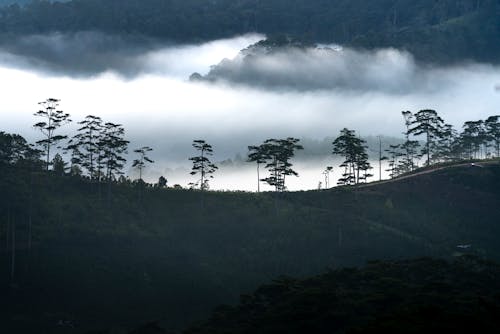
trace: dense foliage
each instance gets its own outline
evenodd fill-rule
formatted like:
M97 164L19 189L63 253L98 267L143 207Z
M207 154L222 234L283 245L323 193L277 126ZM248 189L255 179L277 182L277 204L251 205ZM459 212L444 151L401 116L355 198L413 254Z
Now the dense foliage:
M24 7L13 5L0 11L0 32L7 34L43 34L56 31L69 32L95 30L113 34L141 35L180 42L197 42L232 36L249 32L258 32L268 34L287 34L318 42L335 42L340 44L370 48L377 47L395 47L407 49L421 59L433 61L454 61L468 59L497 62L500 49L500 21L498 0L446 0L442 1L426 0L379 0L375 1L353 0L266 0L214 0L210 1L192 0L74 0L66 3L41 1L35 1Z
M497 160L482 161L480 166L462 163L462 158L490 158L498 154L498 116L491 116L486 121L467 121L460 135L439 122L432 142L427 138L425 148L432 146L431 163L454 162L454 167L376 184L351 185L330 190L289 193L280 189L274 193L215 192L167 188L167 180L161 178L155 186L121 176L127 142L121 126L90 116L83 120L68 149L72 152L72 167L69 172L61 155L55 154L48 169L45 159L49 152L36 150L20 136L0 132L0 265L0 321L8 332L53 332L66 326L74 333L82 333L93 328L134 327L139 323L157 319L170 328L178 328L205 316L216 304L234 302L241 293L280 275L306 276L315 274L326 267L358 265L370 259L392 259L426 255L448 257L465 252L496 260L500 259L500 248L497 237L500 233L500 166ZM294 174L290 160L301 147L297 138L272 139L250 149L250 160L268 164L271 173ZM351 130L345 129L334 143L359 181L366 155L364 144ZM404 111L408 141L412 130L423 136L426 119ZM212 148L202 140L196 140L194 145L200 155L193 162L206 157ZM135 150L138 156L136 167L145 168L150 147ZM462 150L447 150L454 143L461 143ZM422 114L438 117L434 111L424 110ZM53 122L39 125L53 129Z
M500 324L500 266L466 257L452 262L428 259L393 262L373 262L360 269L349 269L333 270L321 275L305 279L282 278L260 287L252 295L242 295L240 305L220 307L214 312L210 320L185 332L190 334L199 333L339 333L361 334L376 333L496 333Z
M76 323L80 331L95 327L132 326L151 320L162 320L165 327L175 327L204 316L217 304L234 302L242 292L251 290L261 283L283 274L298 276L312 275L327 267L362 264L366 260L430 255L449 256L462 251L457 245L472 245L465 251L500 260L500 250L498 241L500 214L500 166L495 164L478 167L463 166L388 183L324 191L272 194L204 192L204 203L200 205L201 191L146 187L138 200L138 184L124 180L110 184L111 196L104 196L100 184L85 178L36 171L24 161L14 164L2 164L0 172L1 199L0 204L0 275L2 323L12 332L36 328L51 332L62 318Z

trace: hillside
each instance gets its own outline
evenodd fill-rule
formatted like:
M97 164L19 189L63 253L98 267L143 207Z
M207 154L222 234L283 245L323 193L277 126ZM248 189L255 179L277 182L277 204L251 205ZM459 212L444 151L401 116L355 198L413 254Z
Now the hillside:
M197 319L203 319L215 305L236 302L240 294L281 275L303 277L316 274L327 268L358 265L374 259L397 259L420 256L452 257L461 251L500 261L500 225L500 165L493 164L480 168L462 166L359 189L346 187L325 191L287 193L277 196L272 193L201 192L175 189L144 188L130 183L114 184L109 188L79 178L31 173L21 168L2 167L0 214L0 284L2 291L2 322L12 331L29 333L33 327L52 332L61 318L79 325L65 332L80 333L93 328L130 328L147 321L160 320L165 328L180 328ZM15 252L15 271L11 280L13 248ZM29 242L30 220L32 224L31 250ZM458 245L471 245L463 250Z
M500 324L500 304L499 291L500 266L473 258L464 257L452 262L428 259L390 262L373 262L364 267L332 270L324 274L305 279L282 278L260 287L253 294L242 296L239 305L219 307L208 321L189 330L184 333L350 333L354 334L383 333L469 333L473 332L496 333Z
M375 1L351 0L298 0L294 1L274 0L265 1L255 0L224 0L210 1L188 0L74 0L66 3L35 2L21 9L14 7L0 11L0 31L4 34L2 43L8 45L13 36L23 35L46 34L53 32L73 33L88 30L127 36L140 36L178 43L200 42L253 32L257 32L269 35L284 34L319 43L336 43L348 46L367 48L395 47L408 50L421 60L428 62L458 62L470 60L498 63L500 52L500 12L498 0L446 0L442 1L424 0L415 1L405 0L379 0Z

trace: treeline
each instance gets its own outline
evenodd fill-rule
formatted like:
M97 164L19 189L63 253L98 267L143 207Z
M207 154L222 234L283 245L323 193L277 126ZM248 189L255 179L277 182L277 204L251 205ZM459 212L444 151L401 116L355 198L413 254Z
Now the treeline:
M40 131L43 137L32 146L20 135L0 132L0 165L29 166L33 170L44 170L59 175L71 175L87 179L92 183L107 183L109 187L112 182L125 183L133 182L125 174L123 170L126 165L129 141L125 137L125 130L122 125L103 121L99 116L89 115L78 123L77 133L71 137L59 134L60 128L71 122L70 114L58 109L60 100L51 98L39 103L41 109L33 115L42 120L34 124L34 128ZM425 109L415 113L403 111L405 141L399 144L390 144L383 152L381 141L378 159L381 179L382 162L387 160L389 176L392 178L415 171L422 164L428 167L435 164L496 158L500 157L500 115L489 116L486 120L465 121L461 133L444 121L435 110ZM305 149L297 138L289 137L282 139L269 138L259 145L248 146L247 162L255 162L257 166L257 191L260 192L260 183L264 182L273 187L276 192L283 192L287 190L286 181L287 177L300 175L293 168L292 159L297 151ZM373 175L371 161L376 161L368 155L366 141L358 136L354 130L344 128L332 143L332 154L343 158L339 168L343 171L337 185L354 185L367 182ZM210 158L214 152L213 147L203 139L193 140L193 147L198 154L188 159L192 162L191 175L199 178L194 182L189 183L190 189L210 190L209 182L219 168ZM135 182L144 187L143 172L147 165L155 162L148 156L153 149L147 145L134 150L136 157L131 166L139 172L139 178ZM328 165L325 170L325 188L329 188L329 177L334 168ZM161 188L167 187L167 179L162 175L155 185ZM268 171L268 177L261 177L261 164ZM70 155L68 163L59 152Z
M435 110L426 109L415 113L408 111L401 112L405 121L406 131L404 132L405 140L402 144L391 145L385 150L386 156L382 156L381 160L388 160L390 177L394 177L414 171L418 167L419 161L423 158L427 167L433 164L455 162L466 160L474 160L496 158L500 157L500 115L490 116L485 120L467 121L463 124L461 133L450 124L445 123ZM417 140L423 137L424 145Z
M43 34L56 31L67 32L94 30L115 34L141 35L179 42L199 42L251 32L265 33L269 35L286 34L317 42L331 42L368 48L389 46L407 49L423 60L436 61L454 61L468 59L497 62L500 49L498 4L497 0L446 0L442 1L426 0L415 1L407 0L380 0L376 1L350 0L312 0L304 1L270 0L266 1L254 0L216 0L210 1L184 0L74 0L66 3L42 1L34 1L25 6L12 5L0 10L0 32L8 34Z

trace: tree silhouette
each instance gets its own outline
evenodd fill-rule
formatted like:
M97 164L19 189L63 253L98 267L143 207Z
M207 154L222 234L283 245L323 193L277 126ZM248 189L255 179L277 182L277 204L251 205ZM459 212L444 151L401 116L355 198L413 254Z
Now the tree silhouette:
M405 154L401 152L401 147L400 143L395 145L389 145L389 148L384 151L387 153L388 167L388 169L385 170L389 172L389 178L394 178L401 174L402 174L401 165L399 162L399 158L405 155Z
M127 152L129 141L124 139L125 130L122 125L113 123L107 122L102 129L98 144L100 160L105 167L105 177L108 181L108 183L117 178L118 176L123 174L122 170L126 162L126 158L124 156ZM143 158L141 152L142 161L153 162L144 155Z
M343 156L344 160L339 167L344 168L344 173L337 183L340 185L349 185L358 184L361 180L365 180L369 176L367 172L371 167L368 161L368 155L366 151L365 141L357 137L354 130L350 130L346 128L340 131L340 136L336 138L333 143L333 154Z
M154 163L154 161L150 159L147 155L147 153L152 151L153 149L147 146L145 146L134 150L134 152L139 154L139 158L134 160L133 163L133 167L138 169L139 171L139 181L143 181L142 178L142 174L143 170L146 166L147 163Z
M62 156L58 153L57 153L52 160L53 172L56 175L61 176L65 175L66 171L66 165L67 163L63 160Z
M96 170L97 157L99 156L99 142L103 126L101 118L93 115L87 115L83 121L77 123L82 126L77 131L79 132L68 142L67 150L72 150L72 163L80 165L88 171L91 180L98 176Z
M333 169L333 167L332 166L328 166L323 172L322 174L325 176L325 189L329 189L330 187L330 173L332 173Z
M281 192L286 191L286 176L298 176L298 173L292 169L292 164L289 160L294 157L296 150L302 150L303 146L299 144L299 139L289 137L285 139L267 139L261 146L262 156L267 163L265 167L269 170L270 176L261 180L275 187L275 192Z
M44 135L44 139L35 142L42 147L46 156L46 170L49 171L50 161L50 156L51 148L62 140L67 138L67 136L61 135L56 135L55 133L58 128L67 123L71 122L69 114L57 109L59 105L60 100L52 98L50 98L38 104L43 108L33 115L44 119L44 121L34 124L34 128L39 130Z
M257 164L257 192L260 193L260 165L266 162L265 155L264 147L261 145L259 146L248 146L249 154L248 152L248 157L247 161L250 162L256 162Z
M422 151L422 154L427 156L427 160L426 163L428 167L431 163L431 157L432 153L436 148L436 142L441 135L441 131L443 124L442 118L438 116L437 112L434 110L426 109L420 111L414 115L414 118L411 122L411 126L408 131L408 134L411 134L417 136L424 134L426 137L426 143L425 147Z
M440 136L437 142L437 151L435 154L435 159L443 161L450 161L458 159L456 147L458 136L457 132L451 124L446 124L442 127Z
M0 164L6 164L15 165L20 163L24 161L33 164L37 163L40 157L40 151L35 149L21 136L17 134L10 134L0 131Z
M167 186L167 182L168 182L166 178L164 176L160 176L157 183L157 187L160 188L166 188Z
M411 131L410 133L411 126L415 118L413 114L409 111L403 111L402 114L405 121L406 130L403 134L405 135L405 142L401 146L401 148L404 152L404 158L402 162L400 167L403 172L411 172L416 168L415 159L418 155L417 151L420 145L417 140L410 140Z
M195 175L199 174L200 178L197 182L192 183L188 184L193 188L199 186L202 191L209 189L209 179L213 178L213 175L218 168L214 163L212 163L208 157L213 155L213 149L211 145L206 143L205 140L194 140L192 145L199 153L199 155L189 158L189 159L193 164L192 168L191 175Z
M489 141L491 141L495 150L495 153L496 157L500 157L500 116L498 115L494 115L496 116L491 116L487 118L484 124L485 126L487 136Z

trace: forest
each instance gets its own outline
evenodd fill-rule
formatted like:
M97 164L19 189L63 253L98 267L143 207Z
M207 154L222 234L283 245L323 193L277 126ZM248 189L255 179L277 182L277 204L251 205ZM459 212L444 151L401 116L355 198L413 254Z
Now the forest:
M496 333L500 325L500 117L498 108L500 36L500 1L494 0L179 0L0 0L0 85L2 89L0 136L0 332L25 334L294 333L385 334L400 333Z
M401 125L407 137L400 144L386 147L377 158L390 168L394 180L368 183L366 165L375 162L367 158L364 143L353 130L343 129L331 145L332 153L343 157L340 187L304 192L286 192L286 179L295 176L292 157L302 148L297 138L269 139L259 145L249 145L248 161L267 170L268 174L262 181L274 186L275 191L256 193L211 191L209 185L212 176L217 178L217 166L210 158L215 148L203 140L193 140L192 174L199 179L188 188L169 186L166 177L151 185L140 178L143 172L154 161L148 157L153 147L145 146L133 149L133 165L140 170L139 179L132 180L122 173L129 145L123 127L91 115L80 121L77 133L68 136L64 130L71 118L70 113L60 110L57 98L41 101L33 122L40 135L38 143L31 146L21 135L1 133L0 149L1 169L0 284L2 288L2 320L8 330L30 333L35 327L50 332L86 333L107 328L125 332L154 321L160 328L180 330L208 316L212 308L220 304L235 303L241 294L282 275L301 277L315 275L325 269L360 265L372 259L401 259L422 256L452 258L464 254L494 260L500 259L498 244L500 169L498 162L498 116L493 116L481 121L466 122L460 132L455 131L443 121L435 111L403 112Z
M71 136L60 133L68 123L72 122L70 114L60 109L60 99L49 98L39 103L40 110L34 114L37 121L32 125L42 136L35 144L30 144L20 135L0 132L0 162L6 166L26 166L34 172L44 171L61 176L67 175L79 177L91 183L107 184L109 189L112 183L140 183L139 188L147 186L167 187L168 180L162 175L156 184L147 184L143 179L143 170L155 162L147 156L154 148L146 146L132 150L136 158L132 163L132 168L138 170L139 178L133 182L123 171L127 162L129 141L125 137L125 130L122 125L103 121L100 116L90 115L78 122L77 133ZM343 161L338 167L344 170L336 185L355 185L368 182L374 175L372 163L378 161L380 176L383 161L387 161L386 165L390 178L414 172L421 167L431 167L438 164L457 164L461 162L500 158L500 115L491 116L484 120L465 121L460 131L444 121L435 110L425 109L417 112L401 111L404 128L404 139L400 144L380 145L377 157L369 157L366 141L358 136L355 130L344 128L332 143L332 155L341 157ZM286 177L300 176L293 168L292 159L298 151L304 149L298 138L289 137L281 139L267 139L261 145L248 145L247 163L257 163L257 185L262 182L274 187L276 192L286 192ZM199 181L189 183L189 189L210 190L209 182L219 167L209 159L215 153L212 145L201 139L194 139L192 146L199 154L188 159L192 162L191 175L199 175ZM269 176L260 178L260 165L267 170ZM327 166L325 172L331 172L334 166Z
M215 0L211 1L189 0L75 0L68 2L34 1L23 6L15 4L0 9L0 29L2 43L7 45L15 36L26 35L48 34L52 32L73 33L81 31L96 31L127 36L137 42L150 43L150 38L178 43L203 42L253 32L269 35L284 34L319 43L332 43L368 49L390 47L408 50L420 60L427 62L442 63L473 61L498 63L498 56L500 49L500 6L496 0L446 0L442 1L426 0L415 1L405 0L380 0L367 2L360 0L315 0L311 1L259 0Z

